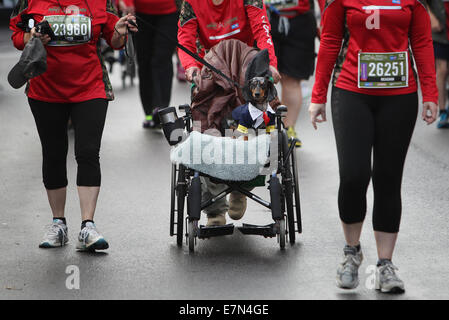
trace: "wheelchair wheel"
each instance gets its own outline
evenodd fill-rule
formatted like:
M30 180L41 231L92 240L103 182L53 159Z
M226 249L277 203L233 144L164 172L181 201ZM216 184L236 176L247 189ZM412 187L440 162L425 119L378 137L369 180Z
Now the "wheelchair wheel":
M173 201L173 207L176 203L177 206L173 215L173 222L174 218L176 212L176 230L177 242L178 246L183 246L184 229L183 231L184 223L184 212L186 192L186 174L184 165L179 165L178 170L174 164L175 176L172 181L177 181L176 186L174 191L177 196L177 200ZM175 175L177 171L177 176Z
M296 214L296 218L297 226L298 233L302 233L302 219L301 212L300 195L299 191L298 172L297 165L296 150L293 150L291 157L292 171L293 178L294 200L294 205Z
M281 250L285 249L286 239L286 225L285 218L280 220L279 221L279 234L278 236L280 248Z
M189 249L190 252L194 252L196 241L196 237L198 225L198 221L196 220L190 220L188 223L188 227L187 238Z
M295 232L295 226L294 207L293 196L294 192L293 187L291 167L290 163L286 166L282 176L282 181L284 192L284 196L286 204L288 232L290 244L294 244L296 239ZM292 159L293 154L295 151L295 149L289 159L285 158L289 149L288 144L288 139L287 135L284 130L282 133L282 147L283 163Z

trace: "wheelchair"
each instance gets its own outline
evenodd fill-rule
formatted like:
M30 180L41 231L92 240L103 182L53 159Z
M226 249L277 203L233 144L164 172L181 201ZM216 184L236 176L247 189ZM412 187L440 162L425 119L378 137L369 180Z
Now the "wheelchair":
M182 247L185 239L190 252L194 252L197 240L233 234L235 225L229 224L222 226L207 226L199 225L202 210L234 191L240 192L252 200L270 210L273 223L263 226L244 224L238 228L240 232L246 235L258 235L267 238L277 238L281 250L285 249L287 240L293 245L296 239L296 233L302 234L301 209L296 156L295 139L288 139L282 119L287 111L287 106L279 106L276 110L276 127L278 142L277 170L268 176L263 176L265 186L265 178L268 178L268 185L270 201L265 200L249 191L243 186L249 181L224 181L188 168L182 164L172 164L171 175L170 228L170 236L176 236L177 245ZM226 184L226 190L206 201L202 201L202 194L200 177L207 177L214 183ZM192 113L189 105L182 105L177 108L186 115L175 119L181 122L186 133L192 132ZM176 113L175 107L169 107L158 112L163 123L163 114L168 113L170 108Z

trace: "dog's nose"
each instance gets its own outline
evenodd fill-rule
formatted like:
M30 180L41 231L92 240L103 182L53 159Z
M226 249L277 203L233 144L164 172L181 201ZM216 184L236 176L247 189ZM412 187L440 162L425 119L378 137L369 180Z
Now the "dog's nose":
M260 96L260 92L255 92L255 94L254 94L256 98L259 98Z

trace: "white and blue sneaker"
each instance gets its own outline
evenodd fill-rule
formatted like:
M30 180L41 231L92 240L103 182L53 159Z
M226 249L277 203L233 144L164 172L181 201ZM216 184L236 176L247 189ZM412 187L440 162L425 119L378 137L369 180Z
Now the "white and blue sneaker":
M104 238L98 231L94 223L92 222L87 222L84 227L80 232L78 238L78 242L76 248L78 250L83 251L104 250L109 248L109 244Z
M46 227L47 229L45 233L42 241L39 245L40 248L50 248L61 247L65 245L68 241L68 229L66 224L62 220L58 219L54 219L52 223Z

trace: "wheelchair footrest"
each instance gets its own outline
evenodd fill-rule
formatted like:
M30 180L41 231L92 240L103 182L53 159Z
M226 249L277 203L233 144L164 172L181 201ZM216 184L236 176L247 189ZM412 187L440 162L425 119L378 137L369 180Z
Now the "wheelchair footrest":
M228 225L220 226L205 226L201 225L198 230L198 238L203 239L222 236L229 235L233 234L234 230L234 225L232 224L226 224Z
M277 234L277 229L275 224L273 222L273 224L262 226L248 224L244 224L240 227L238 227L239 231L244 234L247 235L260 235L265 237L275 237Z

